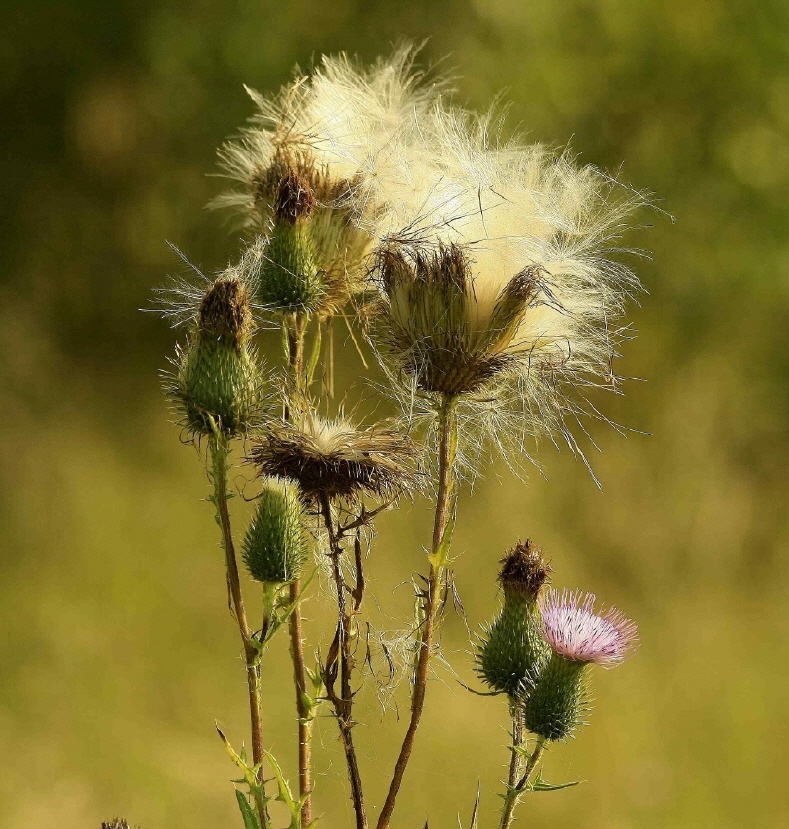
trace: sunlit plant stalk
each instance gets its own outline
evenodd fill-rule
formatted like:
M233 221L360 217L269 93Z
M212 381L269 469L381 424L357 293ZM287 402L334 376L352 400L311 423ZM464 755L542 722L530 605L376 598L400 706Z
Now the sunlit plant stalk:
M538 737L534 750L528 757L522 776L512 775L513 765L510 766L510 778L505 796L500 825L500 829L509 829L514 816L514 811L521 797L526 790L527 785L544 751L545 737ZM523 753L513 751L513 762L516 755L521 758Z
M354 659L351 647L353 616L359 613L365 586L361 555L361 544L357 536L355 547L355 585L349 591L341 570L342 542L344 533L341 527L336 527L328 494L322 492L319 496L320 508L327 534L332 571L338 607L338 620L334 639L327 654L324 672L326 693L334 708L344 750L357 829L367 829L368 824L361 777L353 736L353 706L355 693L352 688L352 679ZM340 694L335 688L339 661ZM350 595L353 605L348 607L346 593Z
M304 800L301 813L304 826L308 826L312 820L312 724L308 702L304 650L304 639L301 608L298 598L301 591L301 580L297 579L289 585L289 596L293 611L289 620L290 651L293 664L298 722L298 752L299 786L300 795ZM288 362L295 388L298 392L307 382L304 377L304 347L305 331L308 318L307 314L293 314L292 325L287 324L288 354Z
M433 652L444 569L447 561L455 517L456 497L455 465L457 446L456 397L445 393L442 400L438 417L439 444L438 451L438 485L435 509L431 552L429 556L429 571L424 599L424 619L419 642L419 653L415 673L409 724L398 756L386 799L382 808L377 825L378 829L385 829L390 823L399 790L411 755L424 708L428 682L430 661Z
M263 728L261 714L260 650L248 625L232 534L228 504L227 477L228 458L230 451L227 439L216 426L209 442L209 448L214 489L213 500L217 510L217 521L221 529L223 546L226 560L228 589L232 604L234 617L237 621L243 645L249 698L253 759L257 781L262 791L264 781L263 772L264 751ZM255 791L256 808L263 829L269 826L266 806L260 792Z

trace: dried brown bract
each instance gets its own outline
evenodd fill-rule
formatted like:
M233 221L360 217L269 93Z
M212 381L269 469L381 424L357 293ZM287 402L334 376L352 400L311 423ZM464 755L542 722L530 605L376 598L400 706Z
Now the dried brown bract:
M542 587L548 580L552 571L550 566L544 559L541 550L528 538L525 543L518 542L514 548L500 561L501 567L498 579L505 591L516 591L533 600L537 597Z
M262 474L281 477L298 482L304 494L309 498L324 493L331 498L357 499L365 493L388 500L418 490L421 479L418 469L418 449L410 438L399 431L379 426L359 429L344 419L328 421L310 412L288 421L279 421L268 424L263 436L253 446L250 458Z
M376 310L379 321L383 323L383 339L404 370L422 391L443 393L453 396L475 392L516 359L510 347L520 324L535 296L540 277L540 268L528 268L514 276L504 287L489 308L481 310L472 273L473 263L467 250L455 244L424 249L413 245L389 244L377 252L377 272L383 295Z
M248 340L253 326L248 287L237 275L219 276L203 297L199 310L197 327L200 334L210 337L227 337L239 348Z

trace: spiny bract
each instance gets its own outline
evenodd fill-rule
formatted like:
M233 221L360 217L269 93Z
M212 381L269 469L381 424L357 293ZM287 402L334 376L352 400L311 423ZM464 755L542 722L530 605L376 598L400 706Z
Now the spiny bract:
M264 481L252 521L245 536L242 553L243 559L252 577L261 582L282 584L294 582L300 577L308 552L308 538L305 528L304 509L298 487L292 482L274 478L269 478Z
M187 346L177 352L175 376L168 382L168 391L181 413L185 426L194 434L213 435L217 430L231 436L243 431L260 420L263 403L263 375L249 340L252 326L248 289L240 278L232 273L218 277L205 293Z
M550 650L542 635L542 620L537 600L541 589L548 576L549 569L536 546L528 539L525 544L519 543L501 562L502 566L499 577L504 593L504 604L498 616L484 632L477 650L477 664L480 677L494 690L506 693L512 697L522 698L529 693L542 666L550 655Z

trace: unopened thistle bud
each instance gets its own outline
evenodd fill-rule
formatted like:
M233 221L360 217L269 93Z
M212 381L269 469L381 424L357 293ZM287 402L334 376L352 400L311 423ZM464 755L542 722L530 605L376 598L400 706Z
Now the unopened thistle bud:
M102 822L101 829L131 829L130 824L124 819L116 818L108 822Z
M524 705L525 726L531 731L549 740L565 739L580 724L581 718L588 707L588 666L595 663L608 668L620 663L637 642L637 626L614 607L599 615L594 610L595 595L549 590L541 604L544 636L551 649L551 657L540 673L538 681Z
M193 433L212 435L217 428L227 435L234 435L248 427L260 415L261 399L261 373L249 341L252 328L252 318L246 284L235 275L222 275L215 280L202 299L188 347L179 353L177 376L169 389L184 414L184 423Z
M478 670L483 681L496 691L504 692L513 697L521 697L528 693L533 685L540 668L548 658L550 651L543 637L542 624L538 603L538 596L550 573L550 569L536 546L528 539L525 544L519 543L501 562L502 566L499 577L504 593L504 604L498 616L486 631L477 653Z
M378 252L378 270L384 296L378 317L384 321L389 346L407 374L413 377L418 387L425 391L456 395L476 391L512 361L507 349L516 334L519 324L535 295L539 269L528 269L513 277L490 306L483 308L477 296L468 253L462 247L452 244L427 253L411 246L387 246Z
M304 508L297 485L291 482L276 478L268 478L264 482L255 513L244 540L242 556L252 577L259 582L278 584L291 583L300 577L308 552L304 518Z
M314 195L307 180L291 171L283 177L278 190L274 214L274 225L266 246L260 275L259 298L262 303L272 310L287 312L308 312L318 309L325 290L324 283L317 263L315 247L310 232L309 218L315 203Z

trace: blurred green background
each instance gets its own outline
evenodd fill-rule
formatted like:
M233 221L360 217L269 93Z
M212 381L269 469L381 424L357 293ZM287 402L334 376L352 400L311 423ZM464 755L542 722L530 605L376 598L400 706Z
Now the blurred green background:
M649 293L631 315L640 336L627 346L619 372L649 380L627 384L627 397L605 401L607 414L651 437L594 428L602 453L591 458L604 487L599 493L579 462L546 446L539 451L549 477L519 482L495 468L464 502L456 538L457 580L472 626L489 617L496 603L495 562L518 537L532 536L552 558L557 585L582 586L623 607L640 622L643 643L637 658L612 673L598 672L592 725L546 757L548 781L585 780L573 790L529 797L521 808L522 824L583 829L783 827L789 812L789 717L788 567L789 353L789 7L784 0L598 0L374 0L239 2L108 0L4 2L0 11L0 216L0 510L0 825L5 829L93 829L117 813L147 829L214 829L240 825L228 779L235 773L212 729L217 717L237 744L246 732L244 681L236 633L226 610L222 563L204 478L194 451L181 445L162 400L157 378L175 339L162 321L138 311L177 264L164 240L172 240L209 271L235 257L240 243L204 205L223 188L215 177L215 147L252 113L242 82L270 92L322 52L348 50L370 60L402 38L430 39L422 55L457 71L457 99L482 109L501 90L532 139L573 147L583 158L659 195L677 223L651 212L628 241L653 252L638 268ZM454 827L459 810L466 826L478 778L482 782L482 827L492 825L506 759L506 710L502 700L471 696L444 670L431 688L427 713L396 816L396 827ZM408 588L394 588L422 567L431 516L426 501L379 520L380 540L370 563L384 627L403 623L410 608ZM358 736L371 804L379 807L404 723L380 711L372 691L363 696ZM268 741L293 776L294 713L285 638L275 644L266 677ZM326 829L350 825L343 766L333 720L317 724L317 805ZM463 624L454 616L445 626L445 651L462 678L472 679ZM313 643L327 612L315 600L306 609ZM352 348L340 355L341 382L360 371Z

